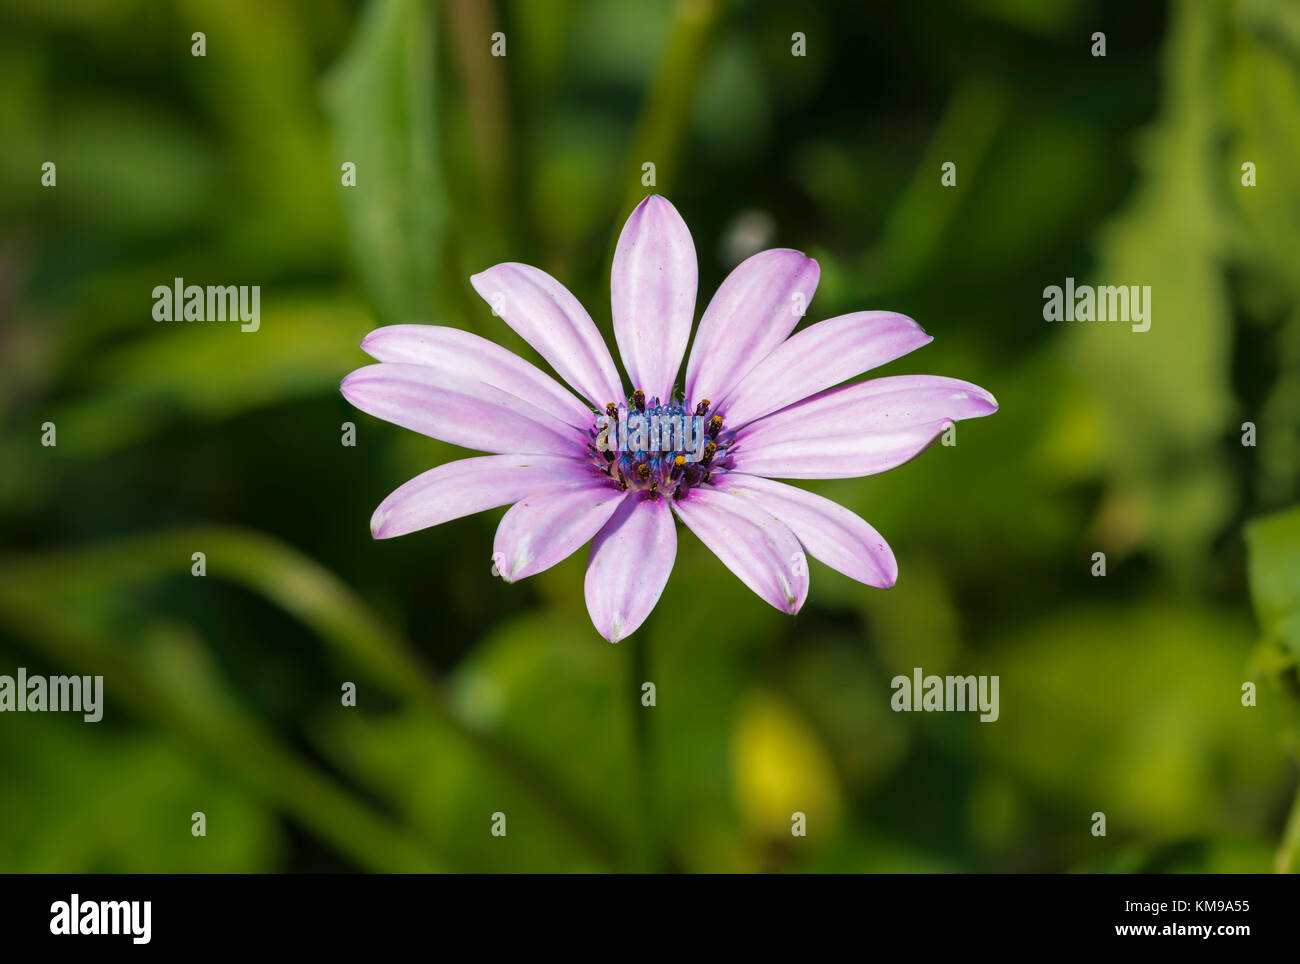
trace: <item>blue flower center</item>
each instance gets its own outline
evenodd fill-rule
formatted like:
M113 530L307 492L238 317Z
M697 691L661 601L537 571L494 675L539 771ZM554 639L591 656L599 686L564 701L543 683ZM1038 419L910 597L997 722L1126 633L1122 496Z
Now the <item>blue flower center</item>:
M604 412L594 415L588 448L594 464L622 490L638 490L680 499L693 487L713 483L731 467L732 433L726 431L722 416L711 410L711 402L705 399L694 405L684 399L661 403L657 397L647 400L643 391L637 388L623 404L608 403Z

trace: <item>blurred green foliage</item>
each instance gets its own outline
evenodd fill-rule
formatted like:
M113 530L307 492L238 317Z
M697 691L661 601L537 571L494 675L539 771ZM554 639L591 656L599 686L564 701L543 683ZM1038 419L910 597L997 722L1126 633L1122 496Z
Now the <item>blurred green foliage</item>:
M0 0L0 673L103 673L109 698L103 723L53 714L0 716L0 869L12 871L475 870L1194 871L1294 869L1300 864L1296 701L1300 635L1300 363L1300 14L1287 0L1183 0L1118 4L927 0L900 5L722 0L444 0L95 0L50 4ZM386 543L369 539L370 511L399 482L460 452L355 413L335 391L367 329L398 320L455 324L531 353L471 292L468 275L502 260L536 263L569 284L609 335L608 260L647 163L692 228L700 258L700 305L746 248L776 244L808 250L824 271L808 322L865 307L900 310L920 320L936 342L889 368L967 377L996 393L1003 409L892 474L809 486L863 514L892 542L902 573L893 591L867 589L815 563L808 606L793 620L766 607L688 536L658 610L634 638L611 648L592 631L581 596L585 552L515 587L489 576L494 512ZM154 323L150 291L178 275L198 284L261 284L261 330ZM1065 279L1153 286L1152 330L1043 322L1042 289ZM890 712L891 676L924 671L1000 676L1001 719ZM808 837L790 837L793 810L808 814ZM640 707L642 679L657 683L657 706ZM358 707L340 706L342 682L358 684ZM357 447L339 445L342 422L357 423ZM190 836L190 813L202 810L209 836ZM207 554L207 578L189 575L194 551ZM489 835L495 811L508 815L508 837ZM1090 56L1094 31L1107 33L1107 57ZM957 164L956 187L939 186L943 162ZM57 187L40 185L43 162L57 163ZM40 445L42 423L56 423L58 446ZM1090 834L1094 811L1107 813L1107 837ZM1092 553L1107 553L1107 576L1091 576ZM206 57L191 57L192 32L206 33Z

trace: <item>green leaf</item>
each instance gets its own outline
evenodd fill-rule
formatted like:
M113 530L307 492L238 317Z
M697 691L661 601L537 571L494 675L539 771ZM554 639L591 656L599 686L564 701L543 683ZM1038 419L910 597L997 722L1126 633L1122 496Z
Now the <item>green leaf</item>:
M569 617L539 614L511 620L480 641L448 681L449 696L458 716L513 751L509 761L487 759L439 719L426 713L405 712L374 720L344 714L323 721L318 740L323 752L340 751L350 769L387 799L459 869L476 871L641 870L646 865L632 862L642 828L635 815L628 717L643 710L636 693L620 686L622 649L600 644L586 626ZM516 775L545 773L552 806L548 809L493 762L504 763ZM490 836L488 816L498 810L509 816L506 838Z
M326 103L334 128L337 165L355 163L356 185L340 187L352 250L359 272L381 319L388 322L432 317L447 206L438 157L435 94L436 25L432 4L417 0L381 0L369 6L352 47L326 83Z
M1292 664L1300 660L1300 505L1279 513L1255 519L1246 526L1245 533L1249 556L1248 561L1250 593L1268 645L1273 644L1289 652Z
M0 824L15 831L0 837L0 864L12 873L71 872L149 873L164 870L175 873L256 873L272 871L283 859L284 841L272 813L237 784L177 743L134 730L82 726L80 720L61 720L53 726L26 714L0 731L0 757L5 758L6 779L0 789ZM199 809L220 831L219 847L191 835L190 814Z
M193 325L182 322L155 324L154 337L137 339L103 353L86 372L91 393L56 407L50 417L59 427L58 455L75 458L98 457L138 442L184 418L200 422L217 422L262 407L334 393L343 373L366 362L357 346L373 319L356 300L311 294L281 297L265 291L258 331L241 331L238 323Z
M1131 520L1123 539L1157 551L1173 568L1186 570L1192 560L1204 558L1211 539L1228 521L1234 486L1216 449L1233 407L1229 383L1232 321L1221 264L1228 227L1217 198L1214 151L1221 123L1214 94L1220 75L1219 58L1224 41L1213 4L1176 5L1164 53L1162 103L1159 120L1138 145L1141 181L1124 213L1103 228L1092 284L1149 286L1148 331L1134 331L1129 323L1094 322L1072 326L1065 347L1083 393L1094 398L1104 429L1110 503L1102 511L1103 518Z
M975 749L1000 772L1011 772L1014 783L1067 813L1106 810L1111 837L1117 842L1137 835L1145 839L1246 832L1257 826L1290 782L1277 736L1283 715L1276 701L1261 700L1258 706L1242 706L1241 698L1250 638L1249 623L1230 611L1152 602L1122 607L1100 605L1067 611L1007 635L1005 642L989 654L989 665L1011 667L1000 676L1001 722L975 732ZM1088 859L1087 833L1070 843L1078 860ZM1099 801L1080 809L1079 800Z
M523 799L600 861L608 851L593 835L594 822L523 754L466 717L408 644L332 573L272 537L234 528L196 527L149 534L73 550L0 559L0 620L57 658L104 676L114 696L144 715L162 721L204 747L269 800L285 808L360 865L377 870L430 870L443 862L413 842L405 827L394 827L279 744L260 722L245 712L213 662L212 650L185 626L153 623L124 629L118 621L140 622L140 613L122 603L129 587L188 572L190 553L199 547L207 554L209 577L222 578L258 593L315 631L341 663L435 723L457 744L457 757L473 758ZM118 639L146 637L147 646L122 646Z

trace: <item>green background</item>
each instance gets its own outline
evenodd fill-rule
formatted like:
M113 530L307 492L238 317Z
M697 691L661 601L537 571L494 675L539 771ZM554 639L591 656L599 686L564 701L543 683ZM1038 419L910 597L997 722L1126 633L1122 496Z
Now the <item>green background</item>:
M1265 871L1300 866L1296 663L1300 650L1300 420L1300 6L1280 0L1111 4L998 0L893 4L608 0L503 3L309 0L0 0L0 673L103 673L109 698L101 724L64 714L0 714L0 870L21 872L361 870ZM807 606L786 618L755 597L688 533L657 611L633 638L611 647L591 627L581 594L586 552L515 586L490 575L495 511L387 542L369 538L369 514L390 489L461 452L355 412L336 391L368 329L401 320L456 325L528 352L469 288L469 275L502 260L538 264L572 288L609 337L608 267L618 229L641 195L643 162L691 227L700 259L700 308L737 257L755 244L801 248L821 263L822 281L805 323L868 307L909 313L936 341L886 369L963 377L993 391L1002 411L959 427L957 441L881 477L807 484L872 521L898 554L898 586L871 590L815 563ZM261 330L152 321L152 290L179 276L198 284L261 285ZM999 675L1002 717L890 712L891 676L924 672ZM1152 285L1152 328L1044 322L1043 288L1078 283ZM640 706L641 680L657 683L657 706ZM358 684L359 706L339 705L344 680ZM807 814L808 837L790 836L791 812ZM357 164L356 187L339 185L343 161ZM189 574L193 552L206 553L207 577ZM193 812L206 813L207 837L190 835ZM956 187L939 185L945 161L957 164ZM206 33L206 57L191 56L192 32ZM57 186L41 186L43 162L57 164ZM496 811L507 814L508 836L489 834ZM506 57L490 56L493 32L505 32Z

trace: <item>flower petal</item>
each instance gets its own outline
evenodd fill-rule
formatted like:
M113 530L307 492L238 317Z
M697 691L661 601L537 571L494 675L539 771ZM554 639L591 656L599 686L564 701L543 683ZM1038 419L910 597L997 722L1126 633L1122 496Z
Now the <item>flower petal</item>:
M371 520L372 535L377 539L391 538L440 524L447 521L516 502L536 492L590 482L598 476L593 467L573 458L545 455L491 455L449 462L416 476L392 492L376 509Z
M932 338L915 321L901 314L883 311L864 311L841 316L819 322L792 336L777 347L736 384L719 406L725 417L728 428L734 429L893 360L930 342Z
M826 498L786 484L730 471L718 481L717 487L725 493L752 500L787 525L808 553L832 568L862 583L881 588L890 588L897 580L897 562L888 544L872 526L848 509Z
M502 263L471 277L473 287L505 322L539 352L561 377L601 411L610 402L622 402L626 396L611 356L592 319L576 298L561 284L545 272L524 264Z
M562 561L594 537L608 521L620 504L630 493L620 491L607 480L541 491L518 502L503 516L496 533L492 557L503 578L510 582L536 574Z
M587 449L583 434L503 390L478 382L470 395L465 384L454 390L440 386L438 372L422 366L396 363L381 363L360 368L344 378L340 391L350 403L369 414L436 439L479 451L516 454L551 454L581 457Z
M912 427L945 419L956 420L985 416L997 411L997 403L991 394L978 386L957 379L927 375L907 375L877 378L825 391L757 420L738 434L736 442L744 441L746 449L753 450L766 444L810 438L880 432Z
M672 502L672 507L684 524L748 587L780 611L793 614L801 608L806 598L809 584L806 560L799 542L785 524L752 502L715 489L695 488L686 497Z
M672 204L661 196L651 195L641 202L628 219L620 235L613 262L610 282L613 325L618 348L634 389L641 388L648 397L668 401L690 336L696 299L698 272L695 249L688 228Z
M875 474L900 465L921 453L956 420L985 416L997 410L996 400L985 390L965 381L937 376L909 375L874 379L828 390L759 419L739 431L732 446L733 469L747 474L783 478L840 478Z
M416 364L436 370L440 375L439 383L452 390L465 381L480 381L520 396L556 418L585 432L592 424L592 411L549 375L507 349L470 332L448 327L413 324L403 324L383 327L370 332L362 342L361 348L380 362Z
M621 502L614 514L592 541L585 581L585 593L588 610L596 629L611 643L617 643L638 629L656 605L667 582L675 560L677 541L674 519L665 499L638 492Z
M817 262L792 249L772 249L755 254L736 267L724 280L703 314L687 364L686 398L694 402L707 398L717 401L788 336L811 301L820 276Z
M889 431L863 432L847 435L802 438L766 444L756 448L740 447L734 456L733 470L756 476L791 479L853 478L880 473L904 464L924 452L954 422L943 420Z

